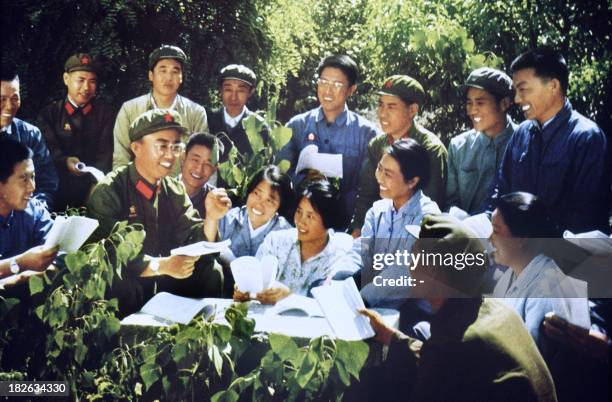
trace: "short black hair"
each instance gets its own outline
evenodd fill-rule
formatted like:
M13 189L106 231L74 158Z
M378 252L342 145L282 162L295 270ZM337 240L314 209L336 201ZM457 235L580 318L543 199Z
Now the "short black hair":
M284 173L275 165L267 165L258 171L249 182L247 186L247 195L253 191L261 181L265 180L271 185L272 189L278 192L280 200L280 205L278 210L278 214L290 220L295 208L295 191L290 177Z
M211 134L202 132L194 133L190 136L186 145L185 154L187 154L192 147L196 145L200 145L206 147L212 151L215 145L219 146L217 138Z
M524 192L513 192L501 196L496 202L496 207L501 214L512 235L516 237L531 238L553 238L560 237L561 232L558 226L551 217L548 207L536 196L530 193Z
M14 69L5 69L3 67L0 73L0 81L4 81L8 82L17 81L18 84L19 82L19 77L17 73Z
M397 140L384 151L396 160L400 166L400 170L403 176L404 182L407 182L416 176L420 178L416 186L416 190L425 188L429 182L430 178L430 158L425 148L412 138Z
M319 64L317 68L317 73L319 77L324 69L328 67L336 68L341 70L346 76L349 82L349 86L355 85L358 81L359 75L359 71L358 67L356 63L352 58L347 55L331 55L322 59Z
M303 197L307 198L316 212L321 216L325 229L340 229L340 212L343 207L339 198L338 193L330 182L324 179L308 181L303 183L300 200Z
M0 182L5 183L14 172L15 166L25 160L32 159L33 153L30 148L18 141L8 138L0 138Z
M514 59L510 67L511 73L530 68L534 68L536 76L544 80L559 79L563 94L567 94L569 75L569 71L564 57L557 51L549 47L541 47L524 52Z

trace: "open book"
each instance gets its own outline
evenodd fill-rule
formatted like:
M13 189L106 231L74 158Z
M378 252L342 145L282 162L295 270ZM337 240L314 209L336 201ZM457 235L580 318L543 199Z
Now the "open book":
M169 325L177 323L187 324L199 313L206 309L209 304L208 299L194 299L179 296L165 292L158 293L145 304L140 311L125 318L121 323L124 325L136 324L137 325Z
M219 242L212 242L202 241L173 249L170 253L172 255L179 255L195 257L210 254L221 252L227 249L231 244L231 240L227 238L227 240Z
M325 316L317 300L309 297L295 294L290 294L289 296L279 301L272 307L265 311L265 315L292 315L314 317L323 317Z
M231 262L230 266L232 274L238 289L243 292L248 292L254 299L256 294L270 287L276 278L278 265L278 260L273 256L268 255L263 257L261 261L255 257L249 256L245 256L237 258Z
M311 144L305 147L300 153L295 171L299 173L303 170L313 169L318 171L327 177L336 177L341 178L343 177L342 154L335 154L319 153L316 145Z
M61 251L70 252L75 252L80 248L99 225L98 220L80 216L57 216L44 244L44 248L47 249L59 246Z

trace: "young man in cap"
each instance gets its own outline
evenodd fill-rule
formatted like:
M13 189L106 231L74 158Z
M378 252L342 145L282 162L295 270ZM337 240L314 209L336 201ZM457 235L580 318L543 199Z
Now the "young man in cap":
M375 177L375 172L386 147L398 140L404 138L412 138L424 147L429 156L430 172L429 184L423 189L423 193L434 201L440 206L444 205L444 190L445 184L447 151L440 139L415 121L420 105L424 103L425 93L420 83L407 75L394 75L387 79L379 92L378 118L384 134L373 139L368 146L366 160L359 179L359 190L351 224L352 233L354 237L358 237L364 222L364 217L375 201L379 199L379 187Z
M40 200L48 208L52 208L53 198L58 187L58 177L50 154L42 134L37 127L15 117L21 105L19 76L13 71L2 70L0 80L1 111L0 120L0 138L10 138L20 142L32 150L34 166L37 176L37 188L34 197Z
M367 154L367 147L370 140L376 136L377 131L373 124L361 116L349 110L346 103L349 97L354 94L357 88L358 72L357 64L348 55L331 55L322 59L318 67L317 94L320 106L302 114L293 117L286 125L294 131L291 140L281 151L277 160L288 160L291 164L291 172L294 173L300 153L307 145L316 145L320 153L342 154L343 177L340 182L340 196L343 207L342 215L342 227L347 228L355 205L360 170ZM304 178L300 176L293 176L297 184Z
M178 94L178 90L183 80L184 67L187 62L187 56L179 47L167 45L162 45L149 54L149 69L148 78L152 85L151 92L128 101L123 104L117 116L114 128L113 168L127 164L130 160L130 141L128 132L130 126L135 119L147 110L156 109L172 109L180 115L186 132L180 140L185 144L190 132L208 132L207 117L204 107ZM178 163L171 172L175 177L179 172Z
M448 175L446 187L447 206L457 206L472 215L481 212L490 190L492 182L498 170L508 142L516 127L507 112L512 103L512 80L502 71L487 67L482 67L471 72L464 85L467 89L466 98L466 111L474 128L453 138L450 142L448 156Z
M63 81L67 89L66 97L52 103L43 109L38 118L39 125L52 155L59 178L59 189L54 207L55 211L63 211L67 207L82 207L96 180L92 175L81 171L76 165L80 163L94 167L104 172L111 171L113 139L112 139L115 114L108 105L95 99L100 66L97 60L87 53L77 53L68 58L64 67Z
M209 181L210 177L216 172L219 155L219 150L218 139L212 135L207 133L196 133L191 135L187 143L185 153L182 157L182 165L180 178L194 207L199 213L202 219L206 219L205 201L208 193L215 188Z
M228 160L228 154L233 144L241 154L252 154L253 152L245 130L242 125L243 119L254 114L246 106L249 99L254 92L257 81L255 73L249 68L243 65L233 64L223 67L220 72L219 89L220 95L223 106L218 109L208 112L208 118L209 132L213 134L220 139L223 145L223 151L220 162ZM267 142L267 127L264 125L263 138ZM261 117L256 115L262 121Z
M510 139L499 170L491 202L505 194L516 191L524 191L536 195L549 206L552 218L564 229L579 233L599 229L609 234L610 177L612 165L606 135L594 122L575 111L567 98L569 72L564 58L555 50L545 47L528 51L517 57L511 65L514 87L516 92L515 101L521 108L527 120L520 124Z
M53 224L49 213L39 200L34 199L35 182L34 165L32 159L33 153L29 148L16 140L0 137L0 278L12 277L7 281L11 284L15 284L38 272L44 271L50 266L57 254L57 248L43 249L42 246Z
M203 223L188 197L182 184L176 179L169 177L176 159L182 154L184 147L180 138L186 131L177 112L169 109L154 109L144 113L133 122L129 130L130 147L135 156L134 161L113 171L96 186L87 203L88 214L99 221L100 226L93 237L98 239L109 235L116 222L126 220L131 224L137 223L143 225L146 235L140 255L125 268L122 279L113 284L112 295L119 298L120 315L126 315L138 310L154 293L155 289L190 297L200 297L221 295L223 277L213 266L213 259L205 256L197 263L198 258L179 255L170 256L170 251L177 247L204 240ZM223 190L214 190L211 200L220 204L219 208L229 208L231 203Z

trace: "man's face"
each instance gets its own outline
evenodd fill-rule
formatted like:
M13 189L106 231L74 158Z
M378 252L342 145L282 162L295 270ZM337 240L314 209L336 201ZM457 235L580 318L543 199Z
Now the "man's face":
M63 78L65 84L67 88L68 95L72 101L76 103L79 107L85 105L95 96L97 87L97 77L96 73L85 71L76 71L71 73L64 73Z
M503 108L508 102L507 98L498 103L493 95L489 92L482 89L470 87L467 92L466 107L467 114L470 119L475 130L486 134L490 136L496 135L502 131L506 123L506 115L505 111L508 107Z
M17 210L24 210L32 196L35 188L34 165L32 159L28 159L18 163L14 167L13 174L4 183L0 181L0 203L1 209L6 211Z
M16 80L12 81L1 81L0 93L1 101L0 127L4 127L10 125L17 112L19 109L21 102L20 97L19 82Z
M378 106L378 117L382 130L388 135L396 139L400 138L407 133L412 124L413 119L415 114L413 109L400 98L392 95L380 95Z
M154 93L164 96L175 96L182 82L182 66L180 62L174 59L160 59L154 67L153 71L149 71L149 79L152 84Z
M221 92L221 99L224 106L230 116L234 117L241 113L249 98L252 93L252 88L246 83L239 80L227 79L223 81L220 92Z
M406 182L400 169L400 165L395 158L386 153L385 153L378 164L375 175L379 186L379 193L381 198L389 199L397 201L401 204L410 198L414 192L414 188L419 178L414 178Z
M317 93L318 99L322 108L325 113L340 113L344 108L346 101L350 95L352 95L356 89L356 85L350 86L348 79L342 70L332 67L325 67L322 71L317 84Z
M179 133L173 129L165 129L145 136L139 141L132 142L131 148L135 156L135 162L138 172L151 183L155 183L158 180L168 175L171 171L175 161L182 153L182 145Z
M216 171L216 167L212 161L212 152L208 147L201 145L193 145L185 155L181 173L182 180L187 187L194 189L201 188L209 179L212 174Z
M563 95L560 93L558 80L554 79L548 80L536 76L535 69L531 68L516 71L513 75L513 84L516 91L515 102L521 107L526 119L537 120L542 124L554 116L556 112L555 105Z

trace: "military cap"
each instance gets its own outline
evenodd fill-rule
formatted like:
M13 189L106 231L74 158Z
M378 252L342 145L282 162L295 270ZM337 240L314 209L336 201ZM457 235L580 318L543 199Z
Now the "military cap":
M92 72L98 74L100 69L100 65L96 59L90 55L86 53L76 53L68 58L65 63L64 70L65 72L69 73L77 71L85 71Z
M183 50L176 46L167 45L163 45L158 48L152 51L149 56L149 70L153 70L158 61L162 59L174 59L180 62L183 67L187 63L187 57Z
M424 269L425 273L434 279L444 283L451 288L455 289L466 295L477 296L480 290L481 280L488 266L488 255L482 243L473 232L456 219L447 215L426 215L422 221L419 235L418 248L419 252L437 255L438 254L446 256L450 254L454 256L455 263L451 266L444 266L428 267ZM470 266L466 262L469 255L472 255ZM466 264L462 267L458 263L459 261Z
M472 87L482 89L502 97L506 97L507 96L512 97L513 92L512 85L512 79L502 71L487 67L483 67L475 70L470 73L465 83L465 87Z
M255 73L249 68L243 65L234 64L230 64L222 68L220 72L220 83L228 79L239 80L245 82L253 88L255 87L257 80Z
M149 134L168 129L174 129L182 134L186 132L186 130L181 123L181 117L176 111L168 109L152 109L141 114L131 125L129 129L129 137L131 142L136 141Z
M393 75L386 79L382 87L378 92L379 95L390 95L399 97L407 104L415 103L422 104L425 99L425 91L419 82L413 78L406 75Z

